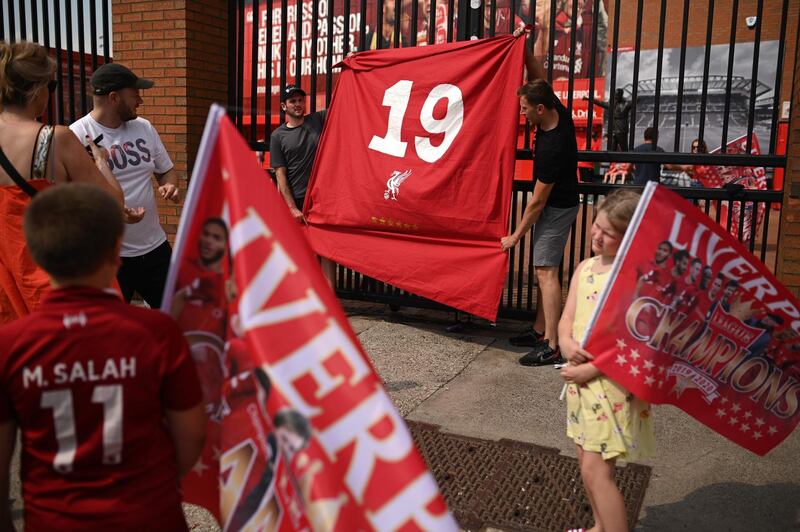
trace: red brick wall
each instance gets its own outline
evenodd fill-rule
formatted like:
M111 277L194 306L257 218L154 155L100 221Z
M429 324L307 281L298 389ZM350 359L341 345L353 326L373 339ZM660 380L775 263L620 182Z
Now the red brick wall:
M113 26L113 60L129 67L140 76L155 80L155 87L143 92L144 103L139 109L139 114L152 122L159 133L174 163L180 178L180 186L185 197L187 180L199 143L205 118L210 103L227 101L227 2L223 0L180 0L166 1L144 0L112 0ZM159 200L159 211L162 224L173 241L182 207Z
M793 70L795 91L792 97L792 115L790 121L789 145L787 152L787 169L784 187L784 202L781 215L780 245L778 247L778 264L776 273L778 277L795 295L800 296L800 198L791 198L793 184L800 186L800 59Z

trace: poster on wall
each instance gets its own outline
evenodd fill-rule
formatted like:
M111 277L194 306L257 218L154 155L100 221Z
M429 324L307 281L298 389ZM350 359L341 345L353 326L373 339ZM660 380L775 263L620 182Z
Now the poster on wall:
M777 40L760 42L757 79L752 79L753 57L753 42L736 43L732 75L729 89L727 75L729 46L725 44L711 46L705 113L704 138L710 152L720 147L725 113L726 92L730 93L727 142L747 134L751 89L755 83L754 133L761 139L769 139L771 135L774 91L777 84L776 71L779 44ZM705 46L686 48L679 152L689 152L692 140L698 138L702 100ZM680 48L664 48L663 53L659 106L659 145L669 152L673 149L677 117L677 91L680 78ZM653 125L655 105L658 50L640 50L634 146L642 143L644 129ZM627 99L632 99L635 50L619 51L617 58L616 88L622 88ZM610 92L611 82L609 77L605 86Z

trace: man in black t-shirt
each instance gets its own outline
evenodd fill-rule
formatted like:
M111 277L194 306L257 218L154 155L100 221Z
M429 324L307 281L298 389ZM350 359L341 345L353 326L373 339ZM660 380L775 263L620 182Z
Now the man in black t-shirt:
M639 185L646 185L648 181L660 182L661 164L655 163L640 163L635 163L634 170L634 184ZM636 146L633 151L640 153L664 153L664 150L657 145L657 131L652 127L647 127L644 132L644 143Z
M279 190L283 196L294 218L304 223L302 209L313 164L326 116L326 109L308 115L304 115L306 92L296 85L288 85L281 94L281 108L286 114L287 122L278 127L270 136L270 164L275 171Z
M281 108L286 114L286 122L273 131L270 138L270 165L275 171L279 191L284 198L293 217L300 223L306 222L302 211L312 168L323 129L327 111L323 110L305 116L305 107L306 91L295 85L288 85L281 94ZM332 283L335 278L335 263L321 256L321 266L328 281Z
M534 146L534 192L514 233L500 240L504 251L513 248L532 226L534 227L532 240L534 263L538 283L536 316L532 331L521 336L539 337L539 342L532 342L534 349L520 359L520 364L537 366L562 362L558 346L557 328L561 311L561 287L558 270L570 230L578 212L577 149L574 124L571 115L555 95L551 86L542 79L537 79L517 90L522 111L531 125L536 127ZM518 338L513 339L520 345L527 345Z

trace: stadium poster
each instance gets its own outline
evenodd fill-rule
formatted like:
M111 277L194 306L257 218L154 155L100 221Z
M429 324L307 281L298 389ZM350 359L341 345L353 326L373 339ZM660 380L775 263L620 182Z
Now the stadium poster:
M736 43L730 91L730 101L728 141L746 135L752 83L756 85L754 132L759 139L769 139L771 135L774 91L780 81L775 78L779 44L776 40L760 42L758 65L758 79L752 80L753 56L753 42ZM727 72L729 44L711 45L708 92L705 120L704 139L710 151L718 149L722 140L722 130L725 113L725 101L728 83ZM689 153L692 140L698 136L702 94L705 46L686 48L680 151ZM677 105L677 89L680 78L680 48L665 48L662 62L661 93L659 104L659 145L668 151L673 148ZM656 72L658 51L653 49L640 51L638 93L637 100L634 145L642 144L644 128L651 126L654 113ZM630 101L632 95L635 53L632 49L618 52L616 88L622 88ZM610 90L611 80L607 79L606 87Z
M786 438L800 419L800 303L772 274L731 235L689 203L665 187L650 182L646 188L588 328L584 348L595 356L594 364L605 374L644 401L676 405L715 431L756 454L763 455Z
M211 108L179 228L162 310L173 315L186 334L203 388L209 427L206 446L194 469L183 478L184 500L208 508L225 530L382 530L411 529L456 531L457 527L406 428L354 334L315 257L277 190L270 186L251 151L219 105Z

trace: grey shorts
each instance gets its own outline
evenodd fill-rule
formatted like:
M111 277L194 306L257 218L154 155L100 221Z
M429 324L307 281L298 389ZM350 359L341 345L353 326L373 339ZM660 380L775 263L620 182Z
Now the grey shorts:
M533 265L537 267L558 266L561 262L570 231L579 211L579 206L568 208L558 208L545 206L534 226L532 239L533 249Z

